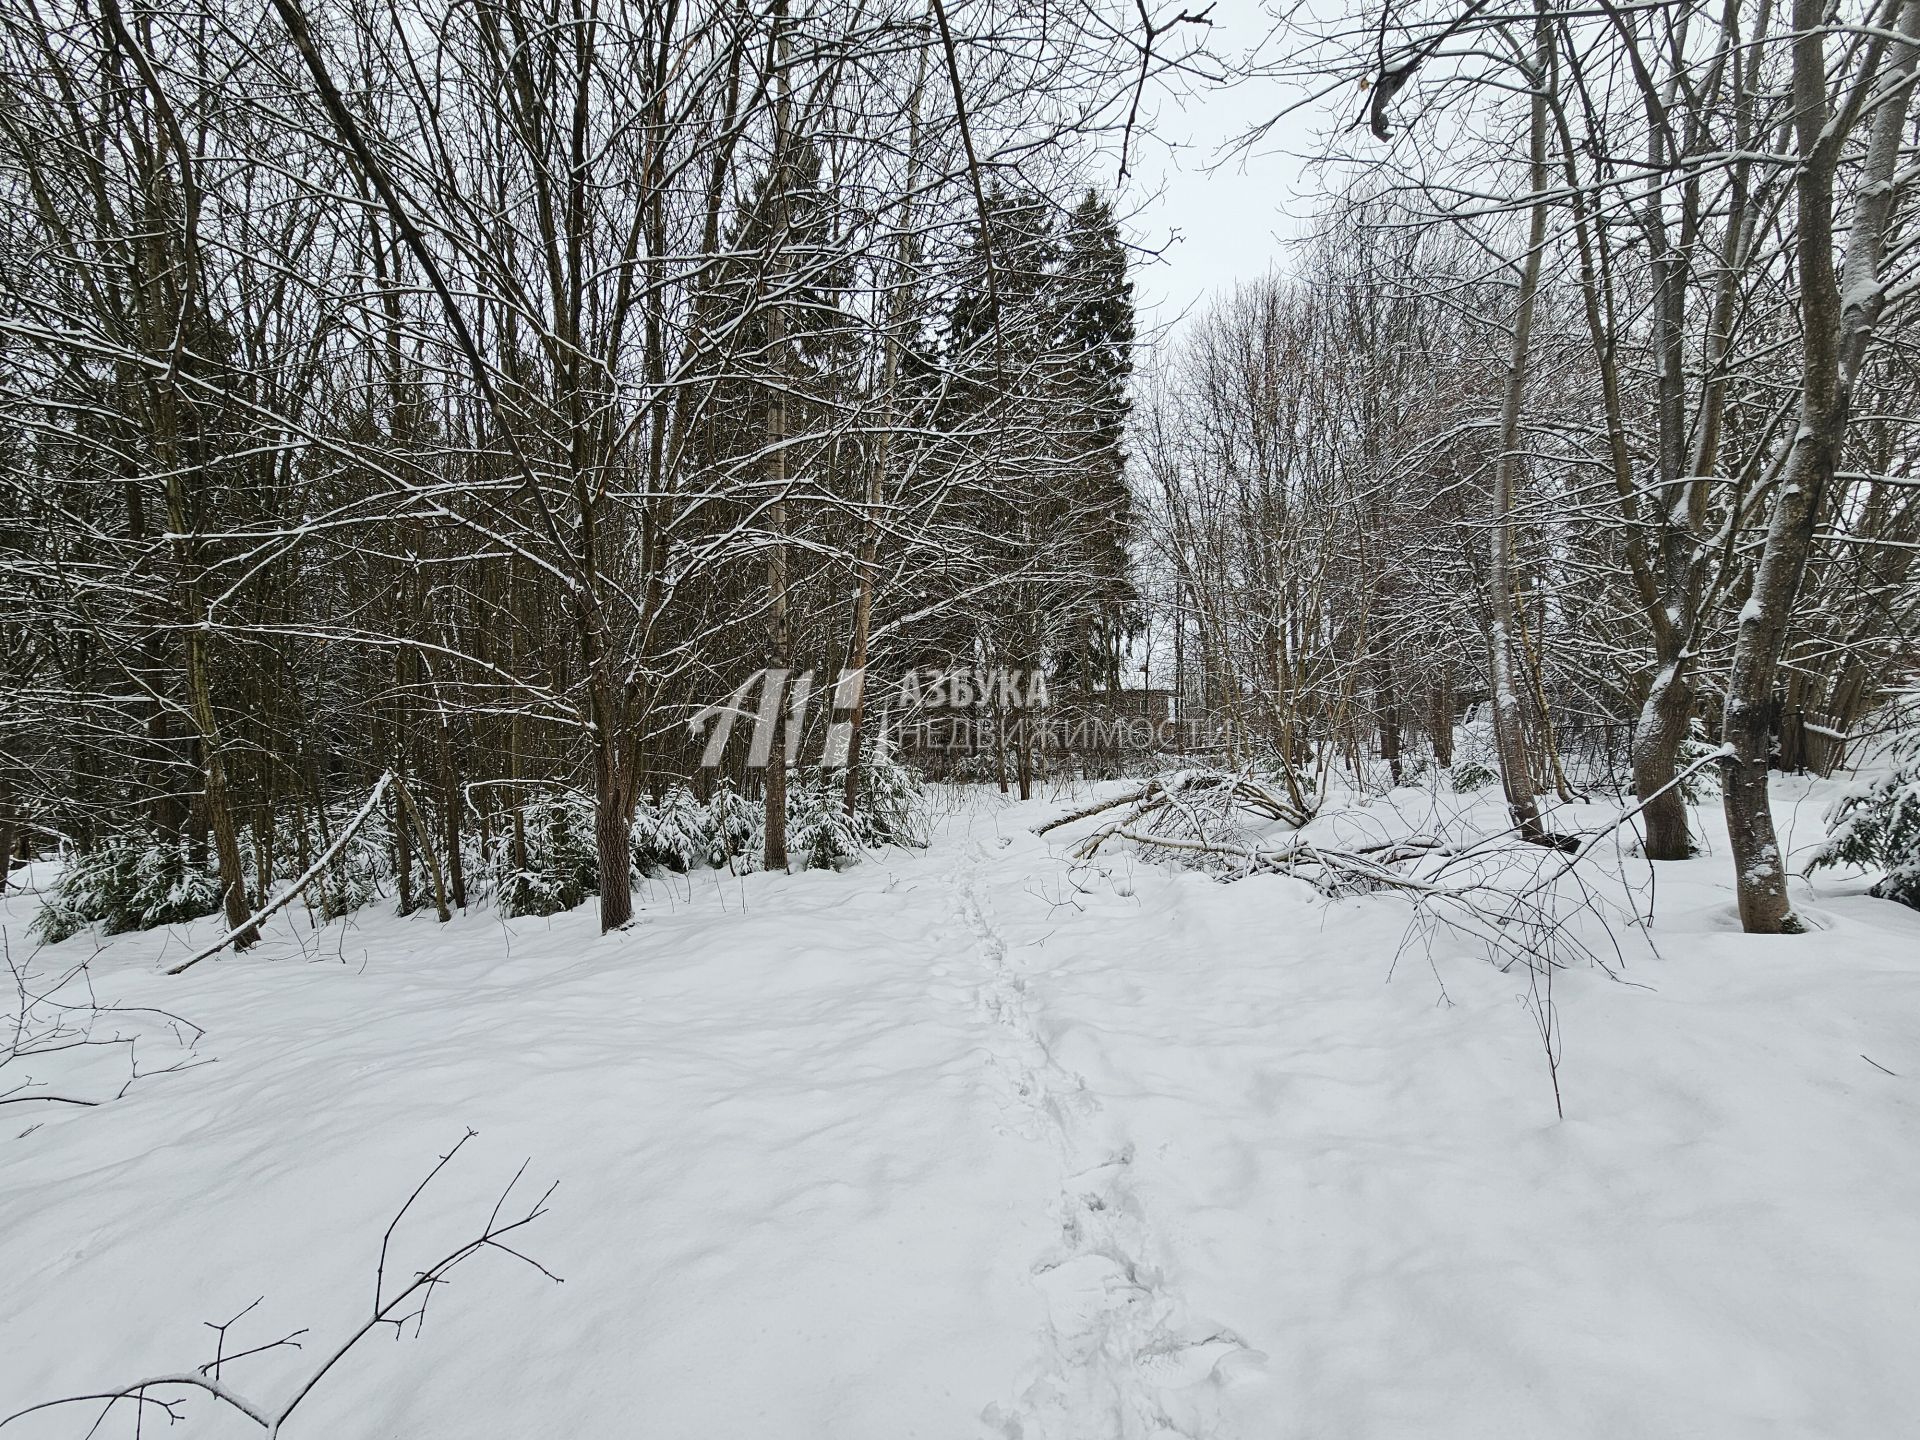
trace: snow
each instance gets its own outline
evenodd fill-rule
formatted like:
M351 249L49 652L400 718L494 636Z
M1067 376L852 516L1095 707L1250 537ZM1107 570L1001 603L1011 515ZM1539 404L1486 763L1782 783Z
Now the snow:
M167 979L156 972L216 935L218 922L43 950L37 969L88 955L103 1000L164 1006L205 1027L197 1068L147 1078L102 1107L0 1106L0 1411L205 1362L219 1322L261 1296L228 1351L310 1326L305 1346L237 1361L223 1377L250 1397L279 1400L368 1312L381 1233L408 1193L470 1125L478 1132L396 1231L394 1273L410 1273L471 1236L524 1158L528 1199L557 1179L550 1213L517 1238L563 1285L494 1252L459 1268L416 1338L370 1337L287 1423L289 1436L1168 1440L1172 1437L1897 1436L1920 1406L1920 1111L1920 915L1858 894L1859 880L1793 888L1820 933L1792 939L1741 936L1722 853L1659 870L1657 948L1628 935L1621 979L1577 968L1556 979L1568 1119L1558 1123L1524 975L1496 970L1468 940L1407 948L1405 904L1381 895L1330 903L1277 876L1226 885L1117 854L1089 867L1065 859L1077 826L1039 840L1027 828L1071 804L956 792L928 852L889 851L846 873L699 877L651 888L632 931L598 937L591 907L547 920L374 915L311 933L281 916L260 948ZM259 1434L201 1396L170 1435ZM81 1436L93 1409L36 1414L8 1435ZM1790 851L1818 840L1812 789L1782 810ZM33 898L14 896L0 914L17 960ZM156 1030L141 1056L159 1066L172 1040ZM133 1434L128 1410L99 1433Z

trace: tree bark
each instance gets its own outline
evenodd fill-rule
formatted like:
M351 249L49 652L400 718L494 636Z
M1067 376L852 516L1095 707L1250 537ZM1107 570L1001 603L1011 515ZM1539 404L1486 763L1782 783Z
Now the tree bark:
M1490 609L1489 668L1496 750L1509 811L1520 834L1530 842L1544 839L1525 734L1523 711L1514 663L1513 552L1514 497L1521 467L1521 417L1530 356L1531 334L1546 236L1549 180L1546 151L1549 75L1554 51L1546 19L1536 21L1537 45L1529 140L1533 194L1527 243L1517 297L1501 427L1501 448L1494 471L1489 562Z
M768 470L772 496L767 515L772 537L768 558L769 658L767 685L791 670L792 637L789 610L785 499L787 480L787 435L786 390L789 378L785 307L781 291L786 283L787 209L786 196L791 100L785 0L776 0L773 17L775 57L774 164L770 183L772 252L768 268L772 298L767 311L768 362L772 372L767 409ZM784 705L772 705L773 736L764 774L764 868L770 871L787 869L786 816L787 779Z
M1435 678L1431 698L1430 726L1436 764L1443 769L1452 767L1454 756L1453 749L1455 710L1455 700L1451 677L1443 672Z
M1770 712L1776 675L1818 525L1837 471L1849 416L1852 389L1883 305L1886 281L1880 270L1893 215L1894 187L1920 41L1920 4L1899 5L1893 24L1899 29L1880 84L1842 277L1835 274L1833 236L1835 172L1847 135L1831 121L1825 70L1825 0L1795 0L1792 80L1793 124L1801 159L1795 178L1798 219L1796 258L1801 291L1802 367L1799 418L1746 605L1741 613L1727 693L1723 738L1732 750L1722 788L1741 922L1747 934L1793 934L1806 928L1789 903L1786 870L1769 806Z
M204 648L206 639L198 623L192 623L185 633L185 665L190 711L200 735L205 783L205 814L210 825L223 889L223 906L229 926L241 931L234 939L235 950L247 950L258 938L257 929L246 925L251 911L215 714L212 705Z
M0 776L0 895L8 891L11 872L14 866L14 854L17 825L10 782Z
M1635 796L1641 801L1645 855L1652 860L1683 860L1693 853L1687 805L1679 787L1671 785L1692 715L1692 695L1675 656L1660 668L1642 708L1634 735L1631 758Z
M432 846L431 832L421 811L403 778L397 778L396 782L405 816L418 839L420 850L432 884L438 923L448 923L451 918L442 868Z
M464 910L467 905L462 854L462 812L461 797L447 717L442 707L437 734L441 764L441 808L443 820L444 840L448 853L449 898L455 908Z

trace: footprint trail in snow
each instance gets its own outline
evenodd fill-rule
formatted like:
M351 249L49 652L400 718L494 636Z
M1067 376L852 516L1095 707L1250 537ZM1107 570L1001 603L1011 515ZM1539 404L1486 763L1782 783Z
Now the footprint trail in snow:
M1060 1164L1060 1190L1051 1203L1059 1237L1031 1262L1031 1281L1043 1299L1047 1318L1033 1362L1015 1384L1013 1399L989 1404L982 1413L987 1435L1006 1440L1232 1440L1218 1414L1218 1388L1238 1371L1257 1368L1264 1359L1228 1327L1191 1318L1157 1263L1151 1220L1134 1187L1135 1152L1122 1119L1050 1047L1035 992L990 916L982 891L977 852L955 875L957 916L970 938L980 976L973 998L988 1029L987 1062L1013 1132L1053 1148Z

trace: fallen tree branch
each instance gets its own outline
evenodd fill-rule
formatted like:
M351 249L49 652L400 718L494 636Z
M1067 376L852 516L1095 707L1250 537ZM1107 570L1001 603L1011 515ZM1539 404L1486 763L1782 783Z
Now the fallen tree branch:
M230 1355L224 1354L225 1334L234 1321L212 1326L218 1337L215 1359L199 1370L153 1375L121 1387L40 1402L0 1418L0 1429L25 1416L65 1405L105 1401L107 1406L93 1424L95 1429L116 1404L124 1400L161 1409L171 1421L182 1418L177 1408L183 1402L148 1395L150 1389L194 1388L215 1398L263 1428L270 1440L274 1440L300 1404L358 1343L381 1325L391 1325L397 1334L411 1321L417 1333L432 1294L454 1267L485 1249L496 1249L525 1263L556 1283L561 1279L537 1261L501 1242L504 1237L529 1225L547 1213L547 1202L556 1187L551 1185L520 1217L503 1221L501 1212L526 1171L525 1161L497 1199L480 1233L416 1273L412 1280L389 1296L386 1292L386 1263L393 1232L415 1201L477 1132L469 1128L451 1150L441 1157L401 1207L383 1235L376 1273L376 1291L371 1313L277 1406L266 1405L225 1384L217 1375L222 1366L285 1345L299 1348L297 1339L304 1331Z
M381 776L361 809L314 864L285 891L212 945L166 971L167 975L176 975L217 954L241 936L255 929L301 895L307 887L345 847L373 813L386 788L395 778L390 769Z
M1312 816L1256 776L1243 771L1224 771L1201 768L1180 771L1167 778L1155 778L1140 787L1069 811L1031 828L1031 833L1040 835L1130 804L1141 807L1134 816L1163 806L1181 795L1210 797L1223 812L1237 808L1299 828Z
M1346 893L1361 887L1353 882L1367 881L1365 888L1400 888L1426 893L1444 893L1447 888L1389 869L1392 864L1427 856L1442 848L1442 842L1430 837L1416 837L1353 849L1325 846L1300 838L1284 848L1264 849L1119 829L1103 832L1103 838L1123 838L1148 849L1159 848L1223 856L1243 862L1249 874L1259 871L1305 878L1328 894ZM1319 868L1328 878L1325 884L1299 873L1305 867Z
M128 1073L115 1091L94 1099L81 1092L80 1075L71 1073L51 1079L29 1075L0 1089L0 1105L39 1102L91 1108L125 1095L137 1081L157 1074L172 1073L211 1061L181 1060L156 1070L141 1068L137 1046L145 1034L131 1022L109 1034L97 1033L107 1016L122 1021L144 1020L163 1024L190 1057L204 1029L176 1013L152 1007L101 1004L91 984L90 957L49 976L37 976L13 958L8 937L0 931L0 964L4 964L14 997L10 1014L1 1022L7 1033L0 1036L0 1078L12 1079L13 1067L61 1056L65 1064L109 1049L123 1052ZM73 999L60 998L72 989L78 992ZM60 1089L42 1088L56 1082Z
M1101 800L1061 815L1040 825L1032 827L1031 834L1044 835L1051 831L1125 805L1137 802L1151 795L1159 787L1161 782L1154 780L1139 788L1117 797Z
M0 1096L0 1105L35 1102L46 1102L68 1104L83 1107L96 1107L100 1101L54 1094L8 1094Z
M1232 817L1240 811L1262 820L1282 822L1297 831L1313 817L1255 776L1245 772L1200 769L1180 772L1169 781L1154 781L1139 790L1061 818L1035 833L1130 804L1132 808L1083 837L1072 851L1077 859L1090 859L1110 839L1127 838L1146 845L1177 837L1196 843L1172 848L1214 848L1220 853L1239 853L1247 848L1219 842L1220 831L1242 834ZM1158 813L1164 832L1144 840L1133 828L1142 820ZM1185 835L1175 835L1184 825Z

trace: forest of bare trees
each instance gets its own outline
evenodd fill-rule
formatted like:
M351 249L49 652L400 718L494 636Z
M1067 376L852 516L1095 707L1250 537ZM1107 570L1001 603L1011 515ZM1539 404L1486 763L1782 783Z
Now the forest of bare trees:
M1119 442L1133 335L1126 257L1095 160L1176 40L1122 11L891 5L841 10L738 3L121 6L13 6L4 17L5 296L0 324L7 697L0 715L0 822L6 854L157 845L162 893L209 872L236 930L280 880L303 874L383 773L395 777L381 809L401 906L466 904L468 855L527 871L527 807L555 788L591 796L594 856L585 878L609 929L628 921L635 806L701 774L689 721L759 670L820 673L958 663L1056 665L1120 627L1131 531ZM734 775L765 795L764 863L784 865L790 737L776 736L765 775ZM832 780L852 809L871 742L855 688L849 761Z
M1495 767L1519 833L1552 844L1541 806L1590 784L1632 792L1650 859L1693 854L1686 798L1720 781L1744 929L1768 934L1799 929L1767 801L1770 770L1834 772L1914 667L1920 479L1915 476L1915 72L1920 5L1727 2L1508 13L1477 3L1316 22L1280 76L1322 93L1346 85L1362 95L1328 160L1334 197L1297 264L1225 296L1166 355L1141 409L1136 442L1156 594L1179 616L1185 678L1243 748L1385 760L1397 781L1415 740L1448 766L1458 716L1484 703Z
M759 809L758 863L785 866L796 793L852 817L866 764L892 764L870 677L955 666L1048 677L1055 691L1112 698L1146 669L1218 763L1272 765L1301 805L1318 775L1453 767L1457 723L1480 713L1517 834L1554 847L1553 804L1605 784L1631 792L1651 859L1692 854L1686 797L1719 782L1746 929L1797 930L1767 799L1771 770L1833 771L1914 657L1914 88L1920 3L1814 0L1293 12L1240 79L1339 117L1322 159L1327 200L1296 253L1146 348L1115 196L1159 85L1224 77L1203 13L1023 4L748 5L745 0L128 6L34 1L5 11L0 332L5 701L0 703L0 844L8 856L138 848L157 915L217 898L239 943L278 883L309 874L347 821L374 815L401 906L454 907L529 870L529 818L562 791L590 807L591 848L565 901L596 893L605 929L630 920L638 809L687 788L735 787ZM763 768L702 769L699 721L759 673L805 680L762 690ZM1043 766L1012 692L985 687L1002 788Z
M1920 0L192 0L0 0L0 1393L4 1436L192 1434L1066 1440L1905 1435L1920 1404L1920 1161L1911 1095L1920 1031Z

